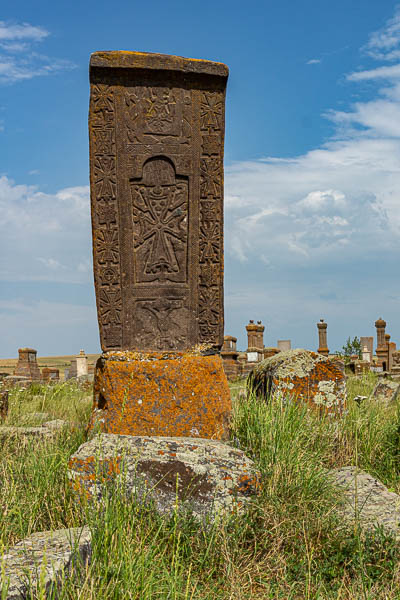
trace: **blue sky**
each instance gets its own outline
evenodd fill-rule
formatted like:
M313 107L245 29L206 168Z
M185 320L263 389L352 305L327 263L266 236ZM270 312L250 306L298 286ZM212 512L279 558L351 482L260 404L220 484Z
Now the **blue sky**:
M400 342L398 262L400 222L400 6L393 1L367 2L363 0L235 1L171 2L86 2L2 0L0 28L0 357L15 357L19 346L34 346L41 355L99 351L99 346L92 277L88 176L88 64L90 53L97 50L134 50L160 52L225 62L230 68L227 102L225 161L225 332L238 336L240 348L246 348L244 327L250 318L261 319L266 324L265 345L275 345L278 339L292 339L292 346L317 348L316 322L323 317L328 323L328 344L332 350L340 348L349 336L374 335L373 322L382 315L394 340Z

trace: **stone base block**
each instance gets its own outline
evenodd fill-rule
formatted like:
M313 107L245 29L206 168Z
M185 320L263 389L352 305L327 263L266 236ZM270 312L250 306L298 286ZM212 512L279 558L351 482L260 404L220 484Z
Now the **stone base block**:
M220 439L228 439L231 411L231 402L228 384L223 368L221 359L218 355L202 356L189 353L160 353L146 354L121 351L105 353L97 362L94 386L94 406L89 429L98 428L101 432L128 435L147 435Z
M103 497L106 488L115 486L142 502L152 499L160 513L173 513L178 501L179 508L191 510L196 518L202 518L208 514L211 518L220 512L240 510L252 494L256 493L259 483L259 477L252 462L242 451L216 440L190 438L126 436L110 434L100 434L82 445L71 458L69 464L69 477L76 492L90 499Z

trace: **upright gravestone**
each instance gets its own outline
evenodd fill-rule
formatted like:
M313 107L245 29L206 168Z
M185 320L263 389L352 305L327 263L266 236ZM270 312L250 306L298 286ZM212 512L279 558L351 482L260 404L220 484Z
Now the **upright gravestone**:
M17 364L13 374L16 376L22 376L27 378L32 381L38 381L41 379L41 375L39 367L37 361L37 350L30 348L19 348L18 351L19 356Z
M95 378L95 407L92 424L97 420L104 432L138 435L172 435L226 438L231 406L229 392L219 352L223 342L223 154L225 89L229 69L220 63L171 56L130 52L96 52L91 57L90 70L91 92L89 120L91 197L95 286L102 355L97 364Z

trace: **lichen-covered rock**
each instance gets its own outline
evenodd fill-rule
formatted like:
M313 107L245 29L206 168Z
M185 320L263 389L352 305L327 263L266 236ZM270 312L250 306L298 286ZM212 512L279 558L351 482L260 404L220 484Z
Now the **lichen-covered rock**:
M0 558L2 566L0 578L0 595L3 600L21 600L27 598L30 591L35 595L39 585L42 588L38 597L42 598L43 591L49 592L53 585L57 583L64 573L70 572L74 565L87 563L90 559L91 553L91 534L88 527L65 529L35 533L6 551Z
M345 406L346 394L344 367L343 361L332 360L320 354L302 349L295 349L282 352L259 363L248 376L247 391L254 392L259 396L266 398L269 396L305 402L313 406L331 413L340 414Z
M395 401L399 395L400 389L400 382L390 380L386 379L378 382L375 387L372 393L371 397L378 402L385 404L388 404Z
M204 356L191 352L170 352L144 353L125 351L106 352L97 362L94 387L94 401L92 417L89 428L103 432L127 435L144 435L193 437L219 439L228 439L231 413L231 402L229 388L220 356L216 355Z
M370 475L354 466L349 466L343 468L335 469L330 472L332 480L340 489L343 494L343 501L337 509L338 515L351 525L357 521L361 527L367 530L373 530L376 526L380 526L400 540L400 495L389 491L381 482Z
M89 498L101 498L107 485L122 487L128 495L133 495L140 501L152 499L160 513L169 513L174 511L177 501L181 508L191 510L198 519L208 515L212 516L221 511L231 511L242 508L243 504L258 490L258 475L251 460L240 450L216 440L187 438L125 436L112 434L100 434L82 445L70 459L69 468L69 476L75 491Z

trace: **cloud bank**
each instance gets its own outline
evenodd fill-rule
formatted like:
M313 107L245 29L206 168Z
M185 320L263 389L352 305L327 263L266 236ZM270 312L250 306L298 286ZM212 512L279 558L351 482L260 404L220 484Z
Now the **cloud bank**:
M38 76L48 75L62 70L75 68L74 64L67 60L57 59L51 58L39 53L35 49L35 45L41 43L49 36L49 32L42 27L32 25L28 23L18 24L0 21L0 84L11 84Z

